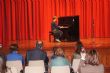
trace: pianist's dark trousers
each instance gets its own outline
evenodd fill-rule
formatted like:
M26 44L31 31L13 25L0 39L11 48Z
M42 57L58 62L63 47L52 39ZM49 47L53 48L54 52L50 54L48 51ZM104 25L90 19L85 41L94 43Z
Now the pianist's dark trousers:
M53 30L53 32L55 39L58 39L62 36L63 32L62 31L57 29L58 30Z

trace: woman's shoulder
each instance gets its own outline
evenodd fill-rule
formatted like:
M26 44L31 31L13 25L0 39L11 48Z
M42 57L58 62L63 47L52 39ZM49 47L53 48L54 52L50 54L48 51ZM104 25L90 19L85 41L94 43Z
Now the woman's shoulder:
M65 59L65 57L57 56L53 59Z

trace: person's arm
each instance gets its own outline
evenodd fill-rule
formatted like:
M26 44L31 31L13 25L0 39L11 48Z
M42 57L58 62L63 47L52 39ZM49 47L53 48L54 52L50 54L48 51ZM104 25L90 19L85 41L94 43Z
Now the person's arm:
M70 68L71 66L71 65L67 59L65 59L65 64L69 66Z
M60 29L58 25L57 24L53 22L52 25L52 30L56 29Z
M81 59L84 60L85 60L86 54L85 52L81 52Z
M24 57L21 55L22 65L25 65Z
M44 52L45 60L44 60L47 65L49 61L49 59L46 52Z

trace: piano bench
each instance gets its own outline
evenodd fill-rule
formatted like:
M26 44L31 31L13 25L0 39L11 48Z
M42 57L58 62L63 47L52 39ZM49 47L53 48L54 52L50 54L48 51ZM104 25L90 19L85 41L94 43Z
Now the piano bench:
M53 41L52 40L53 38L55 43L55 40L54 35L52 31L50 31L49 34L49 42Z

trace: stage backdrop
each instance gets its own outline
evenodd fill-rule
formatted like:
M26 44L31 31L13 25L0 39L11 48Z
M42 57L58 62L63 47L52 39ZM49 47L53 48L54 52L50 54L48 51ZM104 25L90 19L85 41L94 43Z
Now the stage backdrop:
M80 38L89 38L93 37L97 38L103 38L110 37L110 0L0 0L0 43L13 41L28 40L43 40L48 41L49 33L50 29L51 31L50 24L53 16L59 16L57 17L64 16L72 16L79 15L80 19L80 23L79 27L80 31Z

